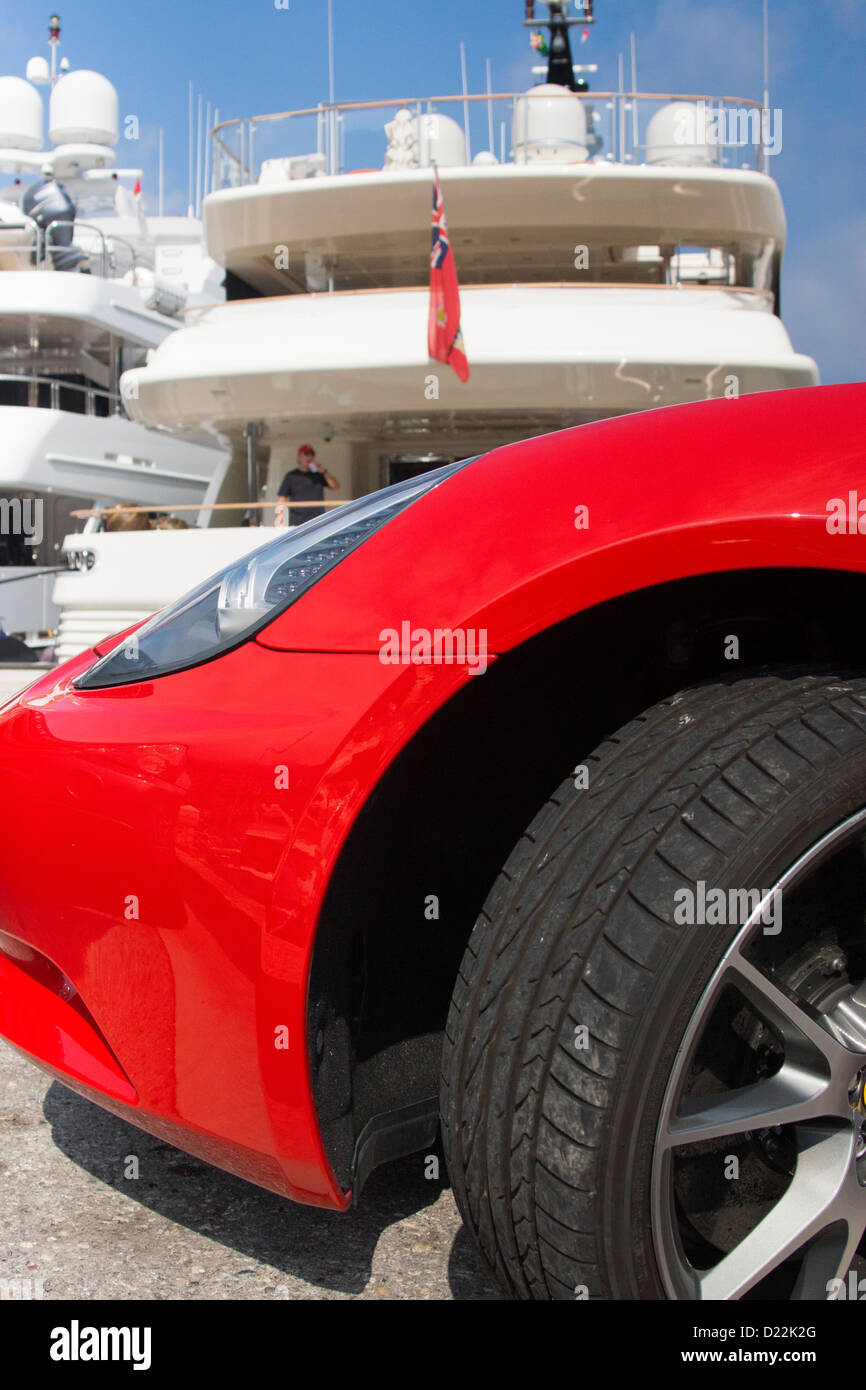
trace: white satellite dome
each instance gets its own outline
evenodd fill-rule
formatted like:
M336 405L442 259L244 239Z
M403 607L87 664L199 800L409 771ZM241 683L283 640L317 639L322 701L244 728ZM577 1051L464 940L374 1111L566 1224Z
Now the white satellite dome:
M666 104L656 112L648 123L646 135L646 162L651 165L707 165L713 163L713 150L707 142L707 121L700 107L694 103L680 101Z
M25 71L27 81L39 85L49 85L51 81L51 71L47 60L44 56L38 55L28 59Z
M454 119L436 112L422 115L420 129L417 117L412 120L412 129L422 155L422 162L428 163L434 162L441 167L457 167L466 165L466 141L463 129Z
M545 83L533 87L517 101L514 124L514 154L517 162L544 162L561 163L582 162L588 158L586 113L578 95L563 86Z
M22 150L40 150L43 142L43 107L40 95L30 83L16 76L2 76L0 80L0 147Z
M111 82L101 74L83 69L72 71L58 80L51 95L49 116L50 138L53 145L84 144L114 146L119 138L119 112L117 92Z

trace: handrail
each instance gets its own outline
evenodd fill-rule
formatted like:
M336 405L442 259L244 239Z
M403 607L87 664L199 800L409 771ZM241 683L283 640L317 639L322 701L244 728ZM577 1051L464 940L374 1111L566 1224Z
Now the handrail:
M210 130L215 149L211 189L222 187L222 159L226 158L234 169L235 179L254 181L253 136L258 127L286 120L314 117L318 119L317 153L326 155L328 171L332 174L339 173L340 153L338 147L343 138L342 119L346 114L365 111L409 109L417 115L434 114L434 107L459 106L467 113L475 105L509 102L515 112L518 102L535 99L546 100L549 94L531 90L523 92L452 94L334 103L322 102L313 107L226 119ZM668 103L677 101L706 104L713 108L736 108L750 112L763 112L762 103L753 98L726 96L714 97L706 93L643 92L634 91L589 91L571 94L587 107L606 104L610 112L610 137L607 157L619 162L628 161L643 148L638 139L636 108L642 102ZM756 151L756 167L766 169L765 129L762 118L760 132L752 142ZM634 112L633 130L627 131L625 114L631 108ZM237 136L239 152L226 142L230 132ZM714 144L742 145L735 139L728 142L713 140Z
M398 107L410 107L422 103L435 103L439 104L471 102L485 102L531 98L547 99L548 93L516 92L437 96L344 103L322 103L315 107L282 112L234 118L221 122L212 128L212 137L219 131L249 122L259 123L303 116L316 115L323 111L344 111ZM754 99L727 96L713 97L708 94L650 93L636 92L590 91L585 93L573 93L580 100L611 100L616 98L649 100L728 103L762 109L762 103Z
M5 243L0 246L0 256L12 253L31 255L35 257L35 267L36 271L53 270L51 259L52 252L76 248L90 261L96 261L100 266L99 277L106 280L112 277L107 273L109 269L116 274L117 268L117 259L113 251L109 251L108 240L115 246L124 246L130 257L130 269L136 269L141 259L134 245L126 238L110 233L108 239L101 226L75 218L73 229L82 228L95 233L100 238L101 248L95 253L84 250L77 241L73 241L70 247L55 246L51 234L53 226L69 224L50 223L43 229L29 219L33 229L33 239L22 243ZM3 223L0 229L28 231L28 223Z
M118 504L110 508L77 510L70 513L71 517L79 519L105 518L111 516L122 517L138 514L172 514L176 512L189 511L202 512L235 510L246 511L276 508L281 505L289 507L293 510L297 508L332 508L344 506L355 499L348 498L339 500L305 501L290 501L280 505L277 501L263 502L214 503L209 505L205 503L161 506L153 505L129 506Z
M29 385L48 386L50 390L50 409L59 409L59 395L61 391L75 391L84 396L90 406L96 396L102 397L117 406L122 405L122 398L119 393L103 388L70 382L57 377L50 377L32 373L0 373L0 382L17 384L23 382ZM92 414L89 409L86 414Z
M0 585L4 585L22 582L31 579L40 578L52 574L62 573L64 574L68 572L68 566L55 566L57 567L34 568L32 572L18 575L8 578L0 578Z

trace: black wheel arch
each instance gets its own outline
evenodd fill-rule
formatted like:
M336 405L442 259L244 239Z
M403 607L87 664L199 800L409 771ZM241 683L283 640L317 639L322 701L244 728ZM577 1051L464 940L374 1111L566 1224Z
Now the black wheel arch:
M436 1139L441 1041L460 960L478 913L509 852L553 789L608 734L660 699L708 678L790 665L840 663L866 668L866 576L835 570L763 569L703 575L638 591L577 614L534 637L492 663L483 678L470 681L426 723L386 771L354 823L337 863L318 922L308 994L308 1039L311 1076L325 1148L339 1183L358 1194L370 1170L379 1163L432 1146ZM739 658L726 656L731 635L739 638Z

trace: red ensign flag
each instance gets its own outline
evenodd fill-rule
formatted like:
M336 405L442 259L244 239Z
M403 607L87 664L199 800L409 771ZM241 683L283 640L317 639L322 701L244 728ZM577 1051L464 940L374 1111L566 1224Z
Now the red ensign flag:
M459 286L452 248L450 244L438 174L434 171L429 319L428 324L428 350L430 358L451 365L461 382L466 382L470 374L461 332Z

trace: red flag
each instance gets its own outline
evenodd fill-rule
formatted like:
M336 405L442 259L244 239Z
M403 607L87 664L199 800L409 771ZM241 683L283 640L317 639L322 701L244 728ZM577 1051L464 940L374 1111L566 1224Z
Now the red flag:
M133 196L140 196L141 192L141 182L140 178L137 180L133 190Z
M431 358L451 366L461 382L469 380L469 367L462 338L459 287L453 252L449 241L443 201L437 173L434 168L434 182L430 287L430 301L428 327L428 351Z

